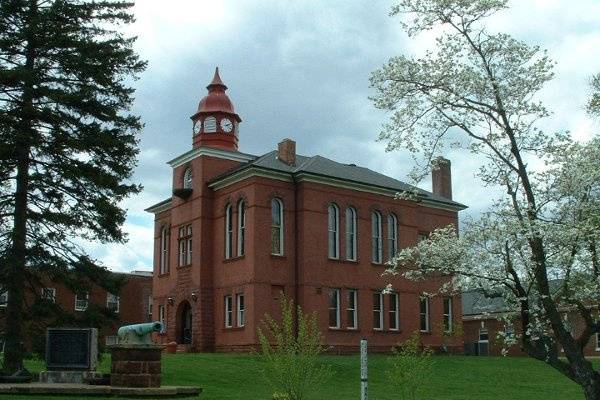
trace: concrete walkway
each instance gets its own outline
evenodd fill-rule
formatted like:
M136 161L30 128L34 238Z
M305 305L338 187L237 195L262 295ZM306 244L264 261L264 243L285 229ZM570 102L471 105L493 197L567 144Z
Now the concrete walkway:
M155 397L164 397L168 398L181 397L198 397L203 390L200 388L185 386L166 386L150 388L134 388L99 385L73 384L27 383L29 384L0 384L0 394L29 395L47 395L102 396Z

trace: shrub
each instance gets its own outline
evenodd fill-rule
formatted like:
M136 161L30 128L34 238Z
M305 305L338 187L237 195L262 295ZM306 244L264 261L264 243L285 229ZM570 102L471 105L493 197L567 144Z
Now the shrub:
M267 313L258 332L261 350L259 356L264 362L263 375L274 391L273 398L280 400L300 400L307 399L311 392L330 377L331 371L329 367L324 365L319 362L318 356L325 351L322 341L323 337L318 329L316 313L304 314L300 306L295 308L293 301L282 297L281 303L282 317L280 323Z
M433 366L432 352L431 349L422 347L420 341L420 337L418 332L414 332L409 339L402 343L392 349L393 354L388 360L390 364L390 368L387 372L388 377L391 384L398 389L399 398L405 400L416 400L421 393L422 389L427 381Z

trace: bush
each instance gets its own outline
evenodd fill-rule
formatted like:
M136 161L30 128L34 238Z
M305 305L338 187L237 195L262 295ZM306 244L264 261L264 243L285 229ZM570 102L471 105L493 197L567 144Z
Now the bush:
M428 348L423 348L420 342L420 337L418 332L414 332L409 339L395 347L392 350L393 355L389 358L390 368L387 372L388 377L391 384L398 389L399 398L406 400L416 400L421 393L421 391L427 381L433 366L432 351Z
M331 371L329 367L320 363L318 357L325 349L322 344L322 336L318 328L316 314L305 315L299 305L295 310L293 302L283 297L281 302L282 316L281 322L276 321L273 317L267 314L258 333L261 349L260 357L264 362L263 375L274 390L273 399L284 400L300 400L307 399L310 393L330 377ZM297 330L295 320L297 320Z

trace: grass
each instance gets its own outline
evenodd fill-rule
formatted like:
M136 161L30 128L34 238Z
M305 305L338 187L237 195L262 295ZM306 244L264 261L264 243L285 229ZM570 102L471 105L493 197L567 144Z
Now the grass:
M465 400L469 399L488 400L503 398L515 400L561 400L565 399L584 400L580 388L552 369L537 361L526 358L468 357L458 356L439 356L434 358L435 364L424 399L437 400ZM163 356L163 385L191 385L203 387L203 393L200 398L204 400L247 400L270 399L271 390L260 377L261 362L251 355L227 354L179 354ZM334 375L331 380L320 388L315 398L332 400L339 399L357 399L359 391L359 356L322 356L323 362L331 365ZM369 397L374 400L388 400L397 399L392 388L386 383L387 355L370 355L369 360ZM76 399L73 397L39 396L19 396L17 400L33 399L43 400ZM42 370L45 365L40 361L28 361L27 366L33 373ZM110 357L104 357L100 366L103 373L110 370ZM1 400L14 399L14 396L0 396ZM600 360L595 360L596 367L600 367Z

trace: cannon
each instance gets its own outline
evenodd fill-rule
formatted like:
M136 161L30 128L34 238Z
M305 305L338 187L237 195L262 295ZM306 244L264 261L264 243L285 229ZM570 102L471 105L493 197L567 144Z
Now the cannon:
M150 345L153 344L151 337L151 332L159 332L164 328L161 322L157 321L153 322L123 326L119 328L117 333L120 344Z

